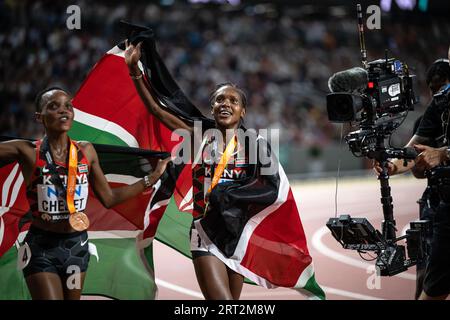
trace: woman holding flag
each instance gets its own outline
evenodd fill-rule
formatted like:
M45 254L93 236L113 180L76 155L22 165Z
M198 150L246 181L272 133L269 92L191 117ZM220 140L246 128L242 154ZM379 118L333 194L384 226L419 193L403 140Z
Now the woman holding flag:
M27 196L33 217L31 226L19 251L18 259L23 271L29 291L33 299L59 299L76 300L80 299L84 280L89 261L88 236L89 219L83 211L86 207L89 184L102 204L108 208L127 200L152 187L163 173L170 158L159 160L158 165L152 173L132 185L111 189L101 169L96 151L91 143L71 140L68 134L74 118L74 113L70 94L59 88L53 87L40 92L36 98L36 120L44 125L45 133L44 139L36 141L16 140L0 143L0 163L19 162L27 188Z
M241 177L248 176L249 165L241 160L240 164L228 162L237 152L239 145L236 132L241 126L242 121L246 113L247 101L245 93L233 83L226 83L218 85L210 97L211 111L215 121L215 127L223 139L219 139L212 137L203 138L199 154L204 157L206 148L210 148L212 156L219 155L215 161L208 161L204 158L200 165L193 167L194 221L199 221L216 209L210 205L209 198L215 188L224 182L231 182L239 181ZM205 299L239 299L243 285L244 277L232 269L212 253L208 249L193 223L191 230L191 250L193 262L198 282ZM193 124L170 112L159 104L153 93L144 80L142 71L138 68L138 62L141 57L141 42L135 46L126 42L125 61L128 66L130 75L141 98L149 112L156 117L171 130L184 129L194 138L194 128ZM227 144L222 143L230 131L234 134ZM224 173L225 169L227 173L226 178Z

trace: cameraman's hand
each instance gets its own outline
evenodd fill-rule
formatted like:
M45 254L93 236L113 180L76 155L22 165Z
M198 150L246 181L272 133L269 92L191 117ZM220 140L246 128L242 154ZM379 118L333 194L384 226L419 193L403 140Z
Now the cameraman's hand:
M441 163L448 160L447 155L446 147L440 148L434 148L424 145L418 144L413 146L419 154L416 158L415 163L416 161L416 168L419 170L428 170L435 167Z
M387 166L388 172L389 177L398 173L398 167L394 162L388 161L388 168ZM378 176L381 174L382 170L380 163L378 161L374 161L373 165L373 169L377 175Z
M138 62L141 57L141 50L142 42L138 43L137 46L132 45L134 44L129 43L128 38L125 42L126 48L124 57L127 65L131 73L136 75L141 72L140 71L138 67Z

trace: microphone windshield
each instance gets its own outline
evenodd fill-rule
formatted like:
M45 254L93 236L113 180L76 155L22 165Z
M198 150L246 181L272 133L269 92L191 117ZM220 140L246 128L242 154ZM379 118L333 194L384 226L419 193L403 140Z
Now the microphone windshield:
M366 70L360 67L355 67L350 69L341 71L336 73L328 79L328 86L331 92L346 92L350 93L359 92L363 90L367 87L368 79L368 74Z

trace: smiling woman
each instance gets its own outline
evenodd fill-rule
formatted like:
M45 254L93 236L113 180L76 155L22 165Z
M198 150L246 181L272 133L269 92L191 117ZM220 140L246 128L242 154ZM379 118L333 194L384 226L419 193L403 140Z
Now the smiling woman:
M192 155L196 158L201 157L200 163L195 162L193 170L193 187L194 207L193 212L194 220L191 227L191 250L194 267L198 282L203 294L206 299L239 299L243 287L244 276L232 269L212 253L196 229L195 224L207 215L216 210L210 203L209 199L217 185L224 183L234 183L243 181L242 177L249 177L252 169L246 157L229 162L232 158L241 148L245 148L245 141L240 145L238 131L246 114L247 100L245 93L233 83L224 83L218 85L210 96L211 113L214 117L216 132L211 136L203 138L198 155ZM185 129L195 140L194 125L170 112L159 103L152 90L146 83L142 72L137 65L141 55L142 42L134 46L126 41L125 61L128 66L130 75L140 96L148 111L158 118L165 125L172 130ZM213 157L207 158L208 149L213 151L209 154ZM223 139L215 139L217 133ZM223 142L231 136L227 144ZM238 226L226 226L232 228Z
M241 122L245 115L247 104L247 99L245 93L233 83L224 83L218 85L211 95L210 99L211 109L211 113L215 120L217 128L222 131L226 131L226 129L235 129L235 126L240 127Z
M68 94L62 89L58 87L52 87L43 91L37 95L35 103L36 107L36 119L43 124L47 131L54 132L68 131L71 127L74 115L73 110L73 106ZM45 111L43 114L43 109L45 106ZM42 117L44 113L47 117Z
M35 116L37 121L42 124L45 130L44 139L33 142L22 140L16 140L0 143L0 162L5 163L17 161L20 165L27 188L27 196L33 218L29 231L19 252L19 264L22 268L32 299L58 299L79 300L90 256L88 249L88 235L89 219L83 212L86 207L89 192L88 188L90 184L98 199L108 208L135 196L154 185L164 171L170 159L160 160L152 173L133 184L118 188L111 189L99 164L97 153L91 143L83 141L72 141L68 135L74 119L74 111L70 95L61 88L52 87L38 93L35 101L36 111ZM71 282L77 276L76 286Z

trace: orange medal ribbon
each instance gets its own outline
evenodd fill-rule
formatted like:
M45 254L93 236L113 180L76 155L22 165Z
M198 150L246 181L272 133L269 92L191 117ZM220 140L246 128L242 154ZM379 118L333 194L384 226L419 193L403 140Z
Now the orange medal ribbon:
M219 182L220 179L224 171L224 170L228 163L237 145L237 139L235 135L228 144L215 170L213 178L209 187L207 193L208 194L214 189ZM209 201L206 204L204 212L206 213L207 209L208 209Z
M67 194L66 198L67 202L67 206L70 214L74 214L76 211L74 203L74 199L76 183L77 165L78 159L77 154L77 150L72 140L70 140L69 159L69 163L67 183Z
M77 212L75 208L74 201L76 182L77 167L78 159L77 155L78 153L74 143L70 139L69 160L69 164L67 182L67 193L66 197L67 205L70 215L69 222L72 227L73 228L78 231L83 231L89 228L89 220L87 216L82 212Z

